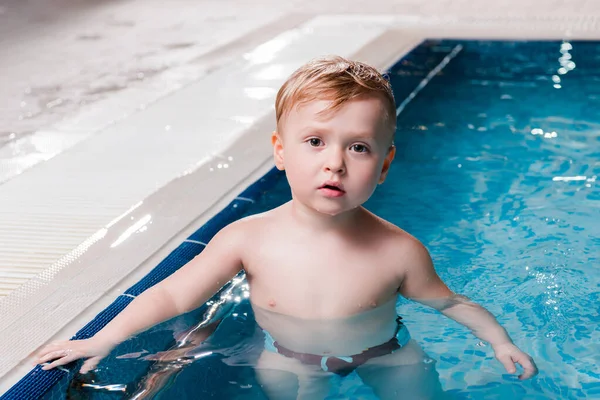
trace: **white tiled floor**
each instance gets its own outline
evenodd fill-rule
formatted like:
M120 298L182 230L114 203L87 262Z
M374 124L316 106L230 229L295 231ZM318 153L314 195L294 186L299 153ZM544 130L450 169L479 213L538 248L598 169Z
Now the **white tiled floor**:
M382 15L309 15L340 11L339 3L308 1L276 2L272 0L249 4L218 1L195 3L179 0L171 2L167 10L156 0L90 5L57 13L54 6L69 4L70 0L53 0L37 10L38 2L12 0L0 8L0 53L14 56L0 65L3 93L0 98L0 182L0 293L6 296L0 300L0 377L9 372L0 386L0 392L29 368L22 363L29 352L55 335L66 338L125 287L127 280L141 275L188 231L217 211L221 204L270 167L268 133L274 127L273 102L277 88L292 70L311 57L326 53L353 55L383 68L425 37L600 38L600 8L595 1L509 2L494 5L486 1L371 1L368 12ZM136 233L121 245L113 246L120 236L141 220L146 231ZM364 11L364 2L344 1L344 13ZM266 24L271 24L224 49L219 46Z

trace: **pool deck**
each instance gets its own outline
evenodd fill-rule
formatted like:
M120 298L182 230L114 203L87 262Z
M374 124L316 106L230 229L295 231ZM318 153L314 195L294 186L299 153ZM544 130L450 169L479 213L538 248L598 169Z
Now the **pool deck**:
M0 54L11 54L0 67L0 199L0 394L31 369L30 353L48 341L70 337L132 283L140 279L188 235L272 167L269 133L275 128L273 101L278 87L293 70L314 56L334 53L366 61L384 70L426 38L600 39L600 5L595 1L511 1L494 4L483 1L371 1L367 11L362 2L262 1L250 4L233 2L170 2L169 10L156 0L115 2L75 7L56 13L56 7L69 5L70 0L51 0L41 8L36 2L10 0L0 8Z

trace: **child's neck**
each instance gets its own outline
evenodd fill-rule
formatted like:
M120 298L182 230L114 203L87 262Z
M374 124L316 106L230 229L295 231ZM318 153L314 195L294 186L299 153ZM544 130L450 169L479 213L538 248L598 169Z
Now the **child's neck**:
M326 214L307 206L296 200L292 200L290 204L292 216L300 223L311 228L322 230L345 230L356 226L356 223L362 214L362 207L358 207L341 213L336 215L332 215Z

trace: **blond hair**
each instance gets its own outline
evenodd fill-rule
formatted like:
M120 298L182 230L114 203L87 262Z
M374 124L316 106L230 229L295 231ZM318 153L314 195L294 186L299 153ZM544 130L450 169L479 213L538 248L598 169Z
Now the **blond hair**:
M290 76L278 91L275 104L278 131L281 131L281 124L286 115L295 107L314 100L330 100L331 104L326 111L334 111L340 108L345 102L361 97L378 96L384 100L386 124L393 134L396 127L396 107L390 83L383 75L374 68L362 62L348 60L339 56L329 56L312 60L299 68Z

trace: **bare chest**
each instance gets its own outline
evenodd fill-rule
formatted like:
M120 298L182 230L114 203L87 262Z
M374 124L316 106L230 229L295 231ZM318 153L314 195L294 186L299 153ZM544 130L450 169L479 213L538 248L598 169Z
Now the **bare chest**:
M375 250L365 246L337 246L321 244L305 245L291 242L281 246L260 246L244 261L250 284L251 301L258 306L285 314L306 318L340 318L366 311L386 302L395 296L400 283L394 268L394 262Z

